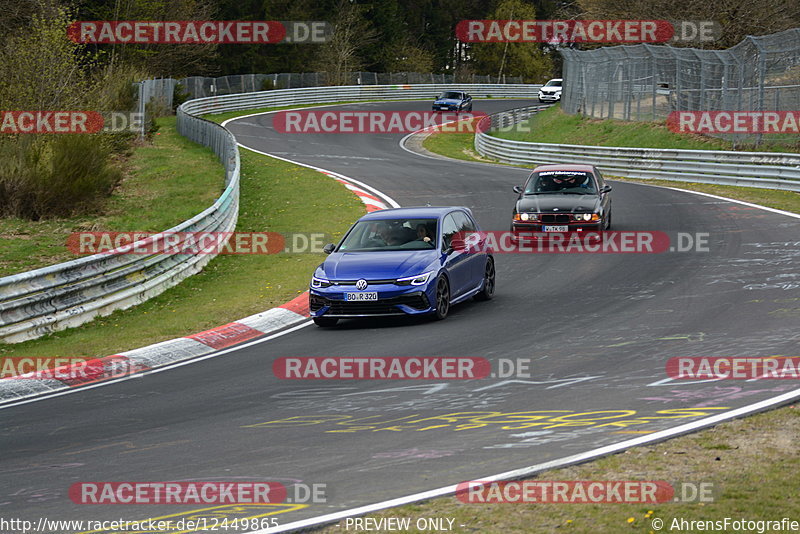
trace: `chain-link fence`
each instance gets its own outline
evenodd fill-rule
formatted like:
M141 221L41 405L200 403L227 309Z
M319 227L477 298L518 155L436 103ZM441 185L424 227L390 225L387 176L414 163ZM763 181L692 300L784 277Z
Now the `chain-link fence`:
M564 60L564 89L562 95L562 107L568 113L600 118L611 118L642 121L664 119L673 111L795 111L800 109L800 28L760 37L748 37L735 46L724 50L707 50L643 44L638 45L606 47L588 51L561 49ZM759 141L758 136L738 134L723 136L736 141Z
M137 110L144 117L153 117L171 113L173 108L186 100L215 96L263 91L268 90L328 86L328 76L323 72L318 73L287 73L232 75L215 78L195 76L179 80L168 78L145 80L138 83L138 103ZM393 73L349 72L350 85L383 85L444 84L523 84L522 77L508 76L496 77L485 75L460 76L457 82L452 74L427 74L408 72ZM145 134L143 125L141 136ZM181 100L175 101L176 96Z
M286 89L333 85L326 72L310 72L308 73L286 73L231 75L217 78L201 77L191 77L179 80L185 91L193 98L251 92L273 89ZM350 72L343 77L346 85L429 84L463 83L474 84L513 84L522 83L522 77L477 75L460 76L457 81L453 74L443 74L404 72L394 73Z

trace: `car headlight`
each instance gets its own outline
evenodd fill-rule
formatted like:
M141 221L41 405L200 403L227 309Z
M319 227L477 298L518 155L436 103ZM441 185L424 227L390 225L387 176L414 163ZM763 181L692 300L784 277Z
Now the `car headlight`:
M395 281L396 285L405 286L412 285L416 286L423 285L427 282L433 273L433 270L419 275L408 277L400 278Z
M580 214L573 214L573 218L577 221L588 222L590 221L595 222L600 220L599 214L595 213L584 213Z
M320 278L313 276L315 277L312 277L311 287L314 288L326 288L332 286L333 284L329 281L325 279Z
M517 221L527 222L532 221L539 221L539 213L519 213L514 215L514 220Z

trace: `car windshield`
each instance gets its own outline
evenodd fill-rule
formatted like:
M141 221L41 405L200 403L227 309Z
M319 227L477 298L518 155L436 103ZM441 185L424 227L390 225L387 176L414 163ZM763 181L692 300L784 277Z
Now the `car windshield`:
M545 85L545 87L560 87L562 84L562 80L549 80Z
M445 91L440 94L438 98L441 99L461 99L462 97L462 93Z
M399 218L397 219L388 219L361 221L357 222L346 236L338 248L338 252L365 252L395 250L429 250L436 247L436 239L438 226L437 219L425 218Z
M591 173L578 171L540 171L532 174L527 183L524 194L528 195L539 194L557 193L570 194L597 194L594 181L592 177Z

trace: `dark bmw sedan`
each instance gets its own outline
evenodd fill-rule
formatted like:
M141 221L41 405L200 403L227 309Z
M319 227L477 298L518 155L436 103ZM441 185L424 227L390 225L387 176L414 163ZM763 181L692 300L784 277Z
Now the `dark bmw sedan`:
M611 187L605 183L600 171L594 165L579 165L553 164L536 167L523 187L515 186L514 191L519 194L514 208L511 227L512 232L533 232L537 233L608 230L611 226Z
M432 111L452 111L459 112L463 111L468 112L472 112L472 97L467 93L459 91L445 91L437 96L432 106Z

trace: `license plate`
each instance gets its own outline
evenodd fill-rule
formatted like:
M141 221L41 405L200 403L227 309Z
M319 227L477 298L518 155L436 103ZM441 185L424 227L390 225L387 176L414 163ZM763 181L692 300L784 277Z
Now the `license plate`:
M568 226L564 225L560 225L556 226L543 226L543 231L548 232L567 232L568 230Z
M447 110L449 109L448 106L439 106L439 110Z
M352 302L365 301L378 301L378 292L363 292L361 293L346 293L345 296L346 301Z

